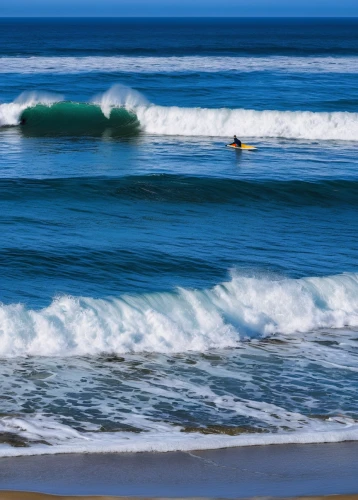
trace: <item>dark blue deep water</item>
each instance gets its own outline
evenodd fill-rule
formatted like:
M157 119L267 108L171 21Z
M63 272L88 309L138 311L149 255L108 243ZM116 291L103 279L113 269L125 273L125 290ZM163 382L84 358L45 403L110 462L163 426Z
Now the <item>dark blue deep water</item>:
M316 442L358 439L357 376L358 281L357 252L358 216L358 19L207 19L2 19L0 23L0 381L0 436L17 436L16 448L10 438L0 445L0 455L64 452L191 449L286 442ZM256 151L235 151L225 147L235 134Z

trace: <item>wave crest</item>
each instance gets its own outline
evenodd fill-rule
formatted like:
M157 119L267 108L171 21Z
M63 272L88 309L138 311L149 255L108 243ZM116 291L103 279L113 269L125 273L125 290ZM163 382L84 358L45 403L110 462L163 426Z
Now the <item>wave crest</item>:
M319 140L343 140L358 141L358 113L340 112L281 111L271 111L267 110L261 111L241 109L214 109L194 108L162 107L153 105L148 107L140 107L135 111L145 132L153 134L194 136L229 137L235 134L241 137L266 138L281 138Z
M279 181L266 180L262 181L208 177L200 177L169 174L154 174L105 178L96 176L36 179L26 178L0 178L0 198L8 200L29 199L45 200L52 197L55 191L57 198L72 200L100 200L114 203L121 200L147 200L168 203L222 204L229 203L253 203L256 207L261 203L277 204L277 203L303 207L308 206L358 206L358 180L334 180L320 179L314 182L301 180Z
M282 111L273 110L221 109L166 107L148 103L144 96L138 92L125 86L115 85L106 92L94 98L93 103L60 102L61 98L50 94L24 93L12 103L0 104L0 126L18 125L23 117L26 121L26 131L43 134L53 133L66 134L102 134L108 129L119 135L136 132L140 129L149 134L184 136L230 137L234 134L244 138L280 138L318 140L333 140L358 141L358 113L338 112Z
M98 105L101 109L105 117L109 120L112 111L117 108L123 108L134 111L139 107L147 107L149 104L145 97L140 93L129 87L118 84L113 86L106 92L98 95L93 99L93 103Z
M0 355L4 357L23 355L66 356L77 355L96 355L102 353L151 352L166 352L203 351L213 348L223 348L237 345L240 340L280 333L308 332L320 328L341 328L345 326L358 326L358 274L345 274L331 277L275 280L264 278L233 276L231 281L203 291L180 289L172 293L156 293L133 296L124 295L116 299L106 300L87 298L61 297L54 300L50 306L39 311L29 310L19 304L0 306Z
M59 95L42 92L24 92L11 103L5 103L0 105L0 127L18 125L22 114L26 110L32 108L40 104L49 107L55 103L63 100L63 96Z

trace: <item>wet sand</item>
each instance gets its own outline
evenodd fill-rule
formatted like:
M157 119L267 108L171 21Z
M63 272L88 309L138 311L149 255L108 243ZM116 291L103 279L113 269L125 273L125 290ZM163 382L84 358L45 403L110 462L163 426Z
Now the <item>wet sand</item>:
M51 494L108 498L116 496L176 498L191 497L222 498L278 497L287 498L307 496L314 497L329 495L352 495L358 493L358 443L350 442L335 444L244 447L209 451L162 453L61 455L9 458L0 458L0 500L32 500L44 498L38 495L30 496L18 491L37 492Z
M15 492L0 492L0 500L113 500L117 499L124 500L152 500L145 497L119 497L97 496L93 497L75 496L65 496L49 495L37 493ZM358 495L336 495L338 496L314 497L292 497L296 500L358 500ZM155 500L166 500L158 498ZM198 500L194 498L190 500ZM267 500L267 498L263 497Z
M121 500L126 500L125 497L111 497L105 496L107 497L102 496L90 497L68 496L64 496L50 495L38 493L20 492L0 492L0 500L80 500L78 499L87 500L112 500L116 498L121 498Z

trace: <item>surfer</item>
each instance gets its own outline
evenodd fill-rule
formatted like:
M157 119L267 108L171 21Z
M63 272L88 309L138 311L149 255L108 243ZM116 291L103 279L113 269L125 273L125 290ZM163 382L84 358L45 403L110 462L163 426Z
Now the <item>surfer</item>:
M226 145L228 147L238 150L255 150L258 149L254 146L242 143L236 136L235 134L234 136L234 142L231 143Z
M234 136L234 140L233 145L234 143L237 147L241 147L242 143L241 142L236 136L235 134Z

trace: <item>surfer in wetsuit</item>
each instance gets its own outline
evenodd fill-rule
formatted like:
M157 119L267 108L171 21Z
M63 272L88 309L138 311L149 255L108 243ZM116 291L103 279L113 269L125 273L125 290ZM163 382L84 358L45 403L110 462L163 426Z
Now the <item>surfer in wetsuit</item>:
M234 136L234 140L233 145L234 143L237 147L241 147L242 143L241 142L236 136L235 134Z

